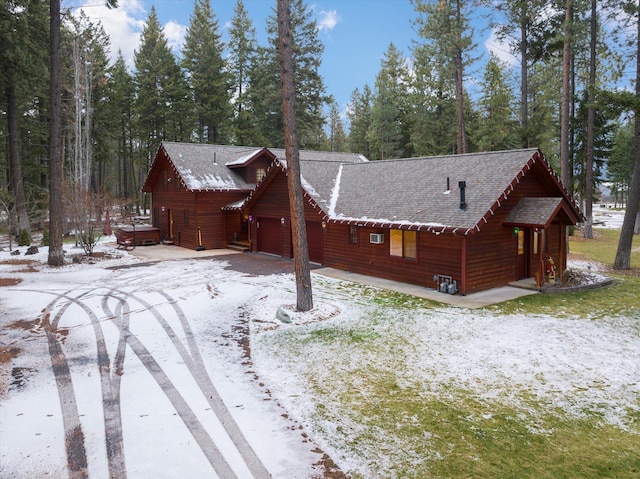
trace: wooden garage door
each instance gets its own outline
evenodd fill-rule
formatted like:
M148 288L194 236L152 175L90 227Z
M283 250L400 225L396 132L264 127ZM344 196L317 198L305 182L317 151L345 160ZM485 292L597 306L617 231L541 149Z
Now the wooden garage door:
M321 222L308 222L307 220L306 224L309 259L312 262L322 264L323 259L322 250L322 231Z
M262 217L257 219L257 229L258 251L276 254L282 256L282 228L280 218L264 218Z

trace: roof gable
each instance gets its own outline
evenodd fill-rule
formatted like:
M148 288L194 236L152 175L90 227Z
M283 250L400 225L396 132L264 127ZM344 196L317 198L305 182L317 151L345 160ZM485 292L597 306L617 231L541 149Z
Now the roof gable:
M151 191L153 183L157 177L160 162L164 156L186 189L192 191L240 190L247 191L251 190L255 185L246 182L238 172L227 166L228 163L239 165L251 161L265 149L224 145L198 144L167 142L163 142L160 146L146 180L142 191Z

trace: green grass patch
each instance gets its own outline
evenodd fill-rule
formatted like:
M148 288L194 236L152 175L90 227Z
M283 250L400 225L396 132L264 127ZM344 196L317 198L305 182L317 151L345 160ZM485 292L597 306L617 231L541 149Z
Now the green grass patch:
M343 440L342 446L356 455L372 458L372 477L413 478L533 478L566 479L603 477L636 478L640 473L640 431L628 432L601 423L597 415L577 419L546 411L541 407L537 413L534 402L526 413L498 403L479 402L472 392L453 390L439 397L425 393L421 384L400 386L393 374L368 372L367 388L337 388L343 391L331 406L321 404L316 410L319 422L334 425L336 434ZM329 392L325 383L318 392L323 395ZM351 477L365 479L363 475L351 473Z
M640 316L640 276L629 274L605 273L616 281L614 285L599 289L579 292L556 294L543 294L533 295L488 307L487 309L507 314L525 313L538 314L548 314L557 317L576 317L596 319L609 316L622 314L632 316ZM573 258L601 263L612 267L615 258L620 231L609 229L594 229L594 239L584 239L580 231L570 238L570 250ZM631 255L631 268L640 268L640 237L636 236L634 240L634 251Z
M592 261L596 261L608 265L613 265L615 258L620 234L620 230L610 229L594 229L594 239L584 239L581 231L577 231L575 235L570 237L569 245L570 253ZM634 235L631 257L631 268L640 268L640 235Z
M630 316L640 316L640 278L629 276L616 275L614 284L603 288L579 292L570 292L558 294L539 294L527 296L488 307L485 309L504 314L547 314L556 317L574 317L598 319L622 314Z

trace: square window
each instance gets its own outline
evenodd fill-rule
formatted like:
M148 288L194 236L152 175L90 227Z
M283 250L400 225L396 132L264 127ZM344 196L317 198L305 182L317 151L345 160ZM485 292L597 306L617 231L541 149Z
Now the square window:
M396 230L390 230L390 255L395 256L412 259L417 259L417 235L416 231Z
M357 244L358 242L358 227L354 225L353 225L351 226L350 227L349 234L349 238L350 244Z

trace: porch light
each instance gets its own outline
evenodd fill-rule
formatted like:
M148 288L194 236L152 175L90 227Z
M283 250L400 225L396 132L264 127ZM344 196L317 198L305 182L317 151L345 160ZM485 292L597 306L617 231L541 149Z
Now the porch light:
M326 232L327 230L327 223L324 221L322 221L321 225L323 232Z

